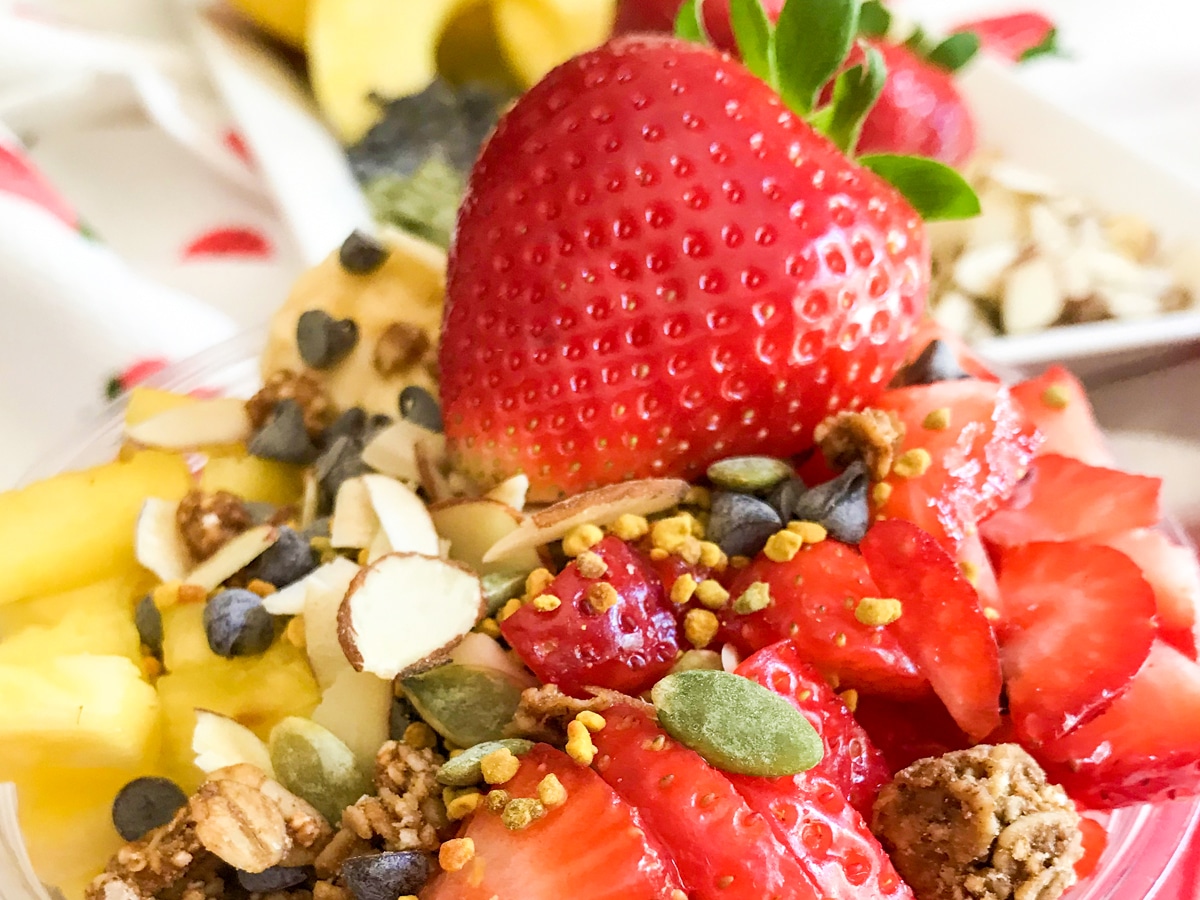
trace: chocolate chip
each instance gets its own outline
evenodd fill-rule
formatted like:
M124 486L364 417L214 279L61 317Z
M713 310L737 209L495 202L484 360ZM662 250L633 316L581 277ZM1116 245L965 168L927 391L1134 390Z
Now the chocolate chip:
M793 508L790 519L815 522L823 526L831 537L846 543L857 544L865 535L870 523L868 492L870 481L865 464L860 461L854 463L834 479L812 488L799 497Z
M248 447L250 453L257 457L295 464L307 464L317 456L317 450L306 429L303 409L295 399L284 399L276 403L267 421L252 437Z
M434 432L442 432L444 427L440 405L430 392L416 385L410 385L402 390L399 396L399 409L402 418L415 424Z
M428 857L423 853L411 851L391 851L369 856L352 857L342 862L341 875L356 900L394 900L398 897L418 894L430 875L430 865Z
M798 477L792 477L779 484L767 495L766 500L778 513L783 522L787 522L795 519L793 512L799 499L807 490L806 484Z
M777 512L765 501L747 494L720 491L713 494L709 521L706 531L707 539L719 545L728 556L753 556L761 550L769 537L783 526L783 522Z
M313 471L318 483L319 491L318 511L325 513L332 510L333 502L342 484L347 480L367 473L371 470L362 460L363 443L360 438L342 434L314 461Z
M353 349L358 341L359 334L357 324L351 319L335 319L323 310L308 310L300 316L297 326L297 344L300 356L307 365L316 369L330 368L343 360Z
M365 275L375 272L385 263L390 253L386 247L374 238L360 230L355 230L345 240L339 250L339 261L343 269L350 274Z
M135 779L124 786L115 797L112 807L112 821L120 836L127 841L138 840L150 831L168 823L179 809L187 803L187 796L179 786L169 779L155 776L143 776Z
M897 372L889 387L901 387L932 384L943 381L959 380L971 377L960 365L955 351L945 341L935 340L929 343L915 360Z
M243 889L252 893L268 893L285 890L301 884L307 880L308 872L305 868L297 867L274 866L258 873L252 873L236 869L236 876L239 884Z
M245 569L248 578L261 580L281 588L294 583L317 567L317 559L308 540L288 526L279 528L277 540Z
M163 621L161 613L151 596L147 595L140 600L135 609L135 623L141 643L155 656L161 658L163 645Z

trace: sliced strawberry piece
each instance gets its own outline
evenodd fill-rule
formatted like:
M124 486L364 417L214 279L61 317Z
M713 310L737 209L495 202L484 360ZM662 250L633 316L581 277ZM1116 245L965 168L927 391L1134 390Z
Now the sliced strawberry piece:
M1074 459L1058 455L1044 455L1034 461L1027 477L1000 510L981 523L980 532L987 541L1006 547L1041 541L1068 541L1097 538L1135 528L1154 526L1159 520L1159 495L1161 479L1137 475L1117 470L1091 466Z
M1081 880L1091 875L1098 867L1107 845L1108 834L1103 824L1088 816L1081 816L1079 825L1082 838L1083 854L1074 866L1076 877Z
M869 816L878 791L891 776L886 761L844 703L814 667L807 663L793 642L783 641L760 650L742 662L736 670L737 674L754 681L786 698L807 717L821 737L824 747L824 755L820 763L804 775L829 781L863 816Z
M914 523L949 547L957 547L983 517L989 514L1011 493L1026 472L1038 441L1036 431L1026 422L1003 385L972 379L965 379L889 390L873 406L893 412L905 426L903 452L923 450L929 455L929 468L907 476L894 472L884 482L891 492L875 511L888 519L900 518ZM944 415L944 428L934 425Z
M959 365L965 373L976 379L999 383L1000 379L991 369L958 335L931 318L926 318L917 326L910 344L906 364L910 364L920 356L932 341L940 341L951 349Z
M938 698L932 695L914 700L904 701L863 695L859 697L854 716L884 755L892 774L920 759L967 748L973 743L960 729Z
M774 833L769 822L745 803L726 775L709 765L696 753L671 739L645 713L628 706L617 706L603 713L607 725L592 736L598 751L594 767L621 798L638 809L648 829L667 847L678 867L684 886L694 900L763 900L767 898L817 898L821 896L798 861Z
M652 836L646 833L635 810L622 800L594 772L547 745L538 745L522 758L519 772L504 788L514 798L537 798L539 782L549 774L555 775L566 791L567 801L524 829L511 830L502 823L500 814L481 806L471 817L461 835L474 841L475 856L461 870L440 873L422 893L422 900L560 900L567 897L591 900L676 900L682 887L671 859Z
M931 536L903 519L875 522L859 546L875 581L885 596L900 600L903 613L888 627L916 662L961 729L975 740L980 740L999 726L1002 683L997 642L974 589L951 556Z
M1023 11L969 22L956 27L955 32L972 32L979 38L983 49L1011 62L1021 62L1040 55L1057 52L1055 24L1042 13L1034 11Z
M975 589L980 603L986 611L993 610L1002 614L1002 601L1000 597L994 565L977 531L965 537L957 550L956 557L960 570Z
M790 561L776 562L761 554L734 575L729 590L735 600L757 581L767 584L772 602L767 608L744 616L727 607L721 639L730 640L746 654L790 637L802 657L827 675L835 676L841 686L893 696L916 696L927 690L926 681L889 628L863 624L854 616L859 599L880 595L860 554L853 547L830 539L803 547Z
M1078 543L1042 542L1005 550L1001 557L999 584L1006 612L1001 637L1001 656L1012 718L1018 733L1034 744L1056 739L1098 715L1126 690L1149 653L1155 630L1155 596L1135 564L1124 554L1104 546Z
M652 686L673 664L679 649L674 607L665 597L661 583L648 560L626 543L610 535L591 549L607 564L607 572L597 580L584 577L575 561L565 566L545 592L561 601L556 609L544 611L529 603L500 624L503 635L520 657L543 682L556 684L567 693L580 694L586 686L599 686L634 695ZM603 609L614 589L616 601Z
M1011 386L1012 395L1026 416L1045 437L1038 454L1055 454L1072 458L1093 466L1113 467L1115 462L1095 418L1091 404L1082 385L1074 375L1061 366L1052 366L1039 376Z
M1073 798L1096 808L1109 808L1142 801L1151 802L1200 793L1200 666L1170 646L1155 641L1147 661L1123 696L1114 701L1105 713L1065 737L1039 749L1043 762L1059 764L1050 768L1051 777L1061 780Z
M1159 625L1159 637L1195 659L1200 644L1200 564L1193 549L1179 545L1160 530L1143 528L1112 535L1105 539L1106 544L1126 554L1141 570L1143 576L1154 591Z
M829 900L870 900L874 898L912 898L912 891L896 872L888 855L872 834L859 811L848 802L836 785L811 770L793 776L776 779L731 775L730 779L747 804L770 823L776 835L798 859L820 891L820 896Z

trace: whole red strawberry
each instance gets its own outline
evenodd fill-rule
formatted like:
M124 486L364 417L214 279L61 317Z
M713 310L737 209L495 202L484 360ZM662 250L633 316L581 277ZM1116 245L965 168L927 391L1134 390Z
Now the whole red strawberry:
M561 66L523 97L499 123L472 173L451 254L440 362L447 438L460 466L485 483L523 470L531 480L531 498L543 499L626 478L673 474L694 476L716 458L744 452L789 456L810 444L812 428L832 410L863 405L881 390L903 359L909 337L922 312L928 283L928 250L922 220L896 189L849 159L784 105L772 88L726 56L670 37L623 37Z

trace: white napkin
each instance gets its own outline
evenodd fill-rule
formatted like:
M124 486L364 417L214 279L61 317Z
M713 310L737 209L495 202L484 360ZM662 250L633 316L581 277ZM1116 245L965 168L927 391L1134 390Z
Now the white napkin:
M301 265L290 231L283 226L262 179L178 25L173 7L158 0L0 0L0 317L0 487L10 484L49 446L101 410L108 380L144 358L178 360L263 321L282 300Z

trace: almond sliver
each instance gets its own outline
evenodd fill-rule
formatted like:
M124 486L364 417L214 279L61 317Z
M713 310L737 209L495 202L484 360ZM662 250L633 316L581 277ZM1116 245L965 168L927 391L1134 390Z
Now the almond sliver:
M247 441L252 433L252 425L243 400L232 398L215 398L200 401L164 411L144 421L125 427L126 438L148 447L180 450L208 446L227 445Z
M267 524L250 529L234 537L209 558L194 568L184 579L186 583L202 587L207 591L211 591L251 563L278 540L278 529Z
M148 498L144 503L137 520L135 534L135 553L138 563L158 577L162 582L182 580L193 567L194 563L180 533L176 518L179 503L158 498Z

